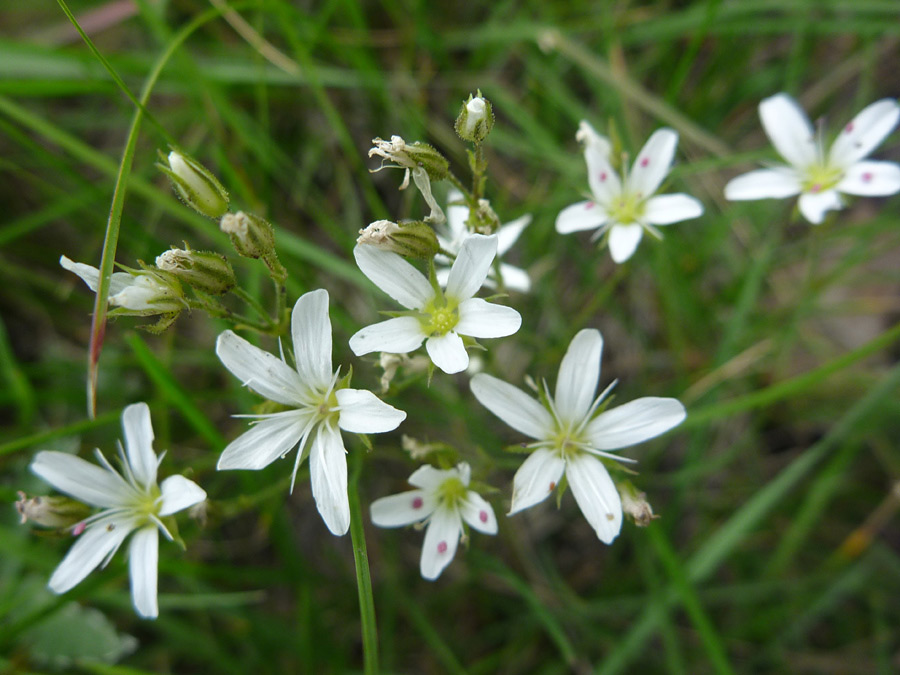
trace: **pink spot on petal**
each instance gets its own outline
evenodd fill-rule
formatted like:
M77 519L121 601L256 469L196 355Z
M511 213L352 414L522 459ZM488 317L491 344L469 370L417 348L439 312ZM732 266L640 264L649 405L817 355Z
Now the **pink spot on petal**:
M443 554L447 551L448 547L447 543L445 541L441 541L438 545L437 549L439 554Z
M83 521L76 524L73 528L72 532L73 536L77 536L83 533L86 528L86 523Z
M640 166L643 167L647 167L649 164L649 158L644 157L640 162Z
M599 175L599 179L601 182L605 182L606 181L608 176L606 172L601 172Z
M482 510L479 514L479 519L482 523L486 523L488 520L488 515L486 511Z
M845 126L844 132L848 134L852 132L854 128L854 124L851 122Z
M595 207L595 203L592 201L590 201L585 204L585 210L589 210Z
M867 183L871 182L873 178L873 174L869 172L864 172L861 177L863 181Z
M420 509L423 505L423 500L421 497L417 496L413 499L412 503L412 507L415 509Z
M822 189L822 185L818 183L815 184L810 187L810 192L815 193L820 193Z

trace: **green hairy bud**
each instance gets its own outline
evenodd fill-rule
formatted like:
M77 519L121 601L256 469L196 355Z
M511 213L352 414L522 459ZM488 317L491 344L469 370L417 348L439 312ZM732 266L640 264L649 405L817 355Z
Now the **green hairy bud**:
M236 280L232 267L225 257L215 252L209 252L178 249L174 248L165 252L156 258L157 267L174 275L183 283L200 291L212 295L221 295L233 289L236 284Z
M494 117L491 103L486 99L482 97L479 90L477 96L470 95L463 105L455 123L455 130L462 140L480 144L486 139L494 124Z
M422 221L415 221L403 223L396 223L385 220L381 220L372 223L366 228L359 231L358 244L375 246L380 249L393 252L408 258L431 259L437 254L440 248L436 235L432 227Z
M274 229L271 224L260 217L242 212L224 214L220 222L220 229L229 235L233 246L238 254L244 257L258 259L274 254L275 250L274 235Z
M219 218L227 211L229 199L228 193L211 172L198 162L183 152L173 149L167 156L160 153L161 160L156 166L171 179L174 189L183 202L199 213L211 218Z
M423 168L431 180L444 180L449 174L449 161L431 145L421 142L407 143L399 136L394 135L389 142L378 138L373 139L374 147L369 150L368 157L376 156L399 167L408 170L401 189L404 189L408 184L409 172L419 168Z

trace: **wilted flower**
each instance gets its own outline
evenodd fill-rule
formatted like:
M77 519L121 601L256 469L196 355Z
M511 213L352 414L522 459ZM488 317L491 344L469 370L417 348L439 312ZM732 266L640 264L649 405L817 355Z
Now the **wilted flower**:
M821 135L817 135L802 108L788 94L780 93L760 102L759 113L764 129L778 152L790 164L752 171L732 179L725 187L725 197L730 200L749 200L792 197L799 194L798 209L810 223L821 224L827 211L844 208L841 193L862 196L886 196L900 192L900 164L865 159L891 132L900 120L900 105L895 99L883 99L868 106L844 127L826 155Z
M444 180L449 174L449 161L430 145L419 142L407 144L402 137L394 135L389 142L378 138L373 139L374 146L368 153L369 157L377 156L383 159L382 165L372 172L380 171L385 168L384 162L390 162L397 168L404 169L404 178L399 189L403 190L408 187L410 175L431 210L425 221L439 223L444 221L444 215L432 193L430 180Z
M141 270L133 272L116 272L111 275L108 301L110 305L120 308L119 314L141 316L176 313L188 308L182 288L175 276L162 270ZM99 285L100 274L98 268L82 263L77 263L62 255L59 264L65 269L79 276L92 291L96 292Z
M158 268L172 274L182 282L204 293L219 295L226 293L235 287L236 281L232 267L225 257L215 252L187 250L173 248L159 255L155 261Z

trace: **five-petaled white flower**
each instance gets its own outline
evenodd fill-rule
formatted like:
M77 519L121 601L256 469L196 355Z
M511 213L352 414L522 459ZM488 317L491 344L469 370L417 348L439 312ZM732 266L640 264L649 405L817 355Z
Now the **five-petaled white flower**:
M783 92L762 101L759 106L759 113L765 131L780 155L790 164L752 171L732 179L725 187L725 197L730 200L749 200L792 197L799 194L798 209L810 223L821 224L827 211L841 209L844 205L840 193L862 196L886 196L900 192L900 165L891 162L864 160L890 133L900 120L900 105L895 99L883 99L866 107L843 128L826 155L821 137L816 134L807 116L794 99Z
M684 407L676 399L645 397L596 414L598 408L615 382L594 399L599 379L602 348L602 336L596 329L583 329L574 337L561 363L554 398L544 382L546 407L518 388L487 374L478 374L471 380L471 389L476 398L495 415L515 429L536 441L528 446L535 449L515 474L510 515L543 501L554 491L564 473L578 505L600 540L609 545L618 534L622 523L622 502L614 483L600 458L626 462L632 461L609 452L656 437L681 423L686 415Z
M83 522L84 529L49 581L50 590L62 594L75 586L97 567L106 565L130 533L134 532L128 549L132 597L137 614L148 619L158 616L157 595L158 536L159 530L170 540L174 539L162 519L205 500L207 495L197 484L179 475L170 476L157 485L157 469L160 461L152 447L154 436L148 407L144 402L127 406L121 415L126 449L119 448L123 473L117 472L100 451L96 452L102 468L73 455L55 451L39 451L31 466L32 471L60 491L78 500L103 509Z
M362 272L382 290L411 312L365 327L352 336L349 343L351 350L358 356L374 352L407 353L418 348L424 340L428 355L436 366L449 375L467 369L469 359L462 337L491 338L507 336L516 332L521 324L521 317L516 310L473 297L483 284L497 251L497 237L472 234L464 241L450 271L445 289L431 282L413 266L397 254L366 245L356 245L353 254Z
M587 135L588 125L580 128L579 133L585 143L585 156L592 199L574 204L561 211L556 220L556 230L562 234L599 228L595 238L608 231L611 258L618 264L630 259L646 230L661 239L661 234L654 226L662 226L697 217L703 213L702 203L687 194L654 195L670 170L679 137L674 130L663 128L653 133L638 155L631 169L621 179L615 172L604 150L609 144L596 142L599 134Z
M470 233L466 223L469 216L469 208L463 205L453 203L462 200L462 194L454 189L449 192L448 200L451 204L446 210L447 226L436 228L438 242L444 250L454 255L458 255L463 243ZM522 232L531 222L532 218L529 214L502 225L496 232L498 239L497 256L502 257L515 244ZM503 286L507 289L527 293L530 289L531 284L529 276L525 270L506 263L500 263L499 269ZM449 261L443 254L435 257L437 280L442 285L446 285L449 278ZM496 272L492 267L484 284L488 288L496 288Z
M381 527L398 527L428 521L420 563L421 576L429 580L435 580L454 557L460 537L464 534L463 521L473 528L486 534L497 534L496 517L490 504L474 491L468 490L470 479L470 466L463 461L456 468L440 470L428 465L419 467L407 481L418 489L378 499L371 504L371 519L374 524Z
M291 491L301 461L309 455L312 492L319 512L329 530L336 535L343 535L349 530L350 516L347 489L347 466L341 430L353 433L380 433L394 430L405 418L407 414L383 402L369 391L348 388L339 380L340 368L332 373L332 339L327 290L321 289L304 294L297 300L292 313L292 335L296 370L283 360L254 346L231 331L224 331L217 340L216 353L227 369L252 390L270 400L292 408L288 411L258 416L251 429L230 443L223 452L217 465L218 469L262 469L299 445L293 469Z

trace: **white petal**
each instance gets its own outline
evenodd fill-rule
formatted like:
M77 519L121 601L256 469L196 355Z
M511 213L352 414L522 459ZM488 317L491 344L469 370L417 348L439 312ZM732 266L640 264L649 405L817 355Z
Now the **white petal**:
M502 337L514 334L521 327L521 315L513 308L491 303L479 298L471 298L461 303L458 309L459 320L454 329L458 334L479 338L491 338Z
M160 516L167 516L188 508L203 501L207 498L207 493L194 482L180 475L174 475L163 480L160 487L161 495Z
M497 256L502 256L509 250L518 239L522 232L532 222L532 216L528 214L501 226L496 233L498 238Z
M544 500L555 490L566 467L565 461L557 454L546 449L541 448L533 452L520 467L515 474L511 507L508 515L512 515L522 510L530 507Z
M217 339L216 352L225 367L245 385L267 399L290 406L296 406L304 387L297 372L277 357L258 348L229 330L225 330Z
M778 152L791 164L801 168L817 162L817 149L813 128L806 114L793 98L783 92L762 101L759 106L759 114L765 131Z
M664 128L658 130L653 133L635 159L628 176L628 188L629 192L638 194L645 199L655 193L670 170L673 160L678 141L678 134L672 129Z
M427 352L433 363L445 373L452 374L464 371L468 367L469 359L462 340L456 332L451 331L442 336L433 336L427 339L425 344Z
M551 414L537 401L521 390L514 386L487 374L479 373L472 378L470 385L471 391L479 402L508 425L533 439L542 440L548 437L554 424Z
M439 286L442 288L445 288L449 279L450 270L450 266L441 267L437 257L435 259L436 263L436 267L435 276Z
M579 455L567 463L566 475L574 497L586 519L594 529L599 539L609 545L620 532L622 523L622 508L620 496L608 472L601 461L589 455Z
M92 291L96 292L99 284L99 269L95 267L82 263L77 263L73 261L65 256L61 256L59 261L61 266L65 269L79 276ZM116 272L111 275L109 291L109 297L116 295L134 282L134 277L128 273L120 272Z
M900 103L894 99L883 99L868 106L859 113L854 118L842 131L831 147L829 155L829 163L844 167L848 167L853 163L869 155L893 130L900 120Z
M674 398L645 397L627 403L602 413L590 422L586 430L593 447L599 450L613 450L633 445L660 435L681 423L686 417L684 406Z
M129 566L133 603L138 614L145 618L154 618L158 617L157 594L158 543L158 531L156 527L145 527L138 530L134 535L129 546Z
M349 345L355 355L360 356L373 352L380 351L392 353L407 353L416 349L420 346L426 337L421 324L417 318L409 316L403 316L386 320L366 327L360 330L350 338Z
M505 263L501 263L500 268L500 272L503 282L504 287L508 290L516 291L522 293L530 292L531 284L530 276L525 270Z
M556 386L554 399L557 412L563 421L580 423L587 413L595 397L600 374L600 369L603 341L600 332L595 329L583 329L578 332L569 345L560 365Z
M466 222L469 216L469 208L463 205L455 204L457 205L448 205L446 210L447 224L447 228L449 231L451 245L460 245L467 231ZM463 194L453 187L448 193L447 200L448 203L457 202L463 200Z
M567 207L561 211L557 217L555 226L558 233L563 234L598 228L608 221L608 213L596 201L583 201Z
M806 192L801 195L798 202L799 209L803 216L812 224L819 224L823 221L827 211L832 210L838 210L843 208L843 203L838 192L832 189L817 193Z
M125 445L129 464L135 477L141 485L146 486L155 485L156 481L158 461L152 447L154 437L149 408L146 403L136 403L125 408L122 415L122 423L125 439Z
M329 297L326 290L319 289L305 294L298 299L293 309L291 319L295 363L301 380L309 386L321 386L330 382L332 375L332 335L329 314Z
M354 249L354 256L360 269L372 282L393 299L408 309L420 309L433 298L434 292L427 279L414 267L397 254L381 250L369 245L357 245Z
M624 225L620 224L616 224L611 227L608 242L611 256L614 262L618 263L622 263L628 260L633 254L642 238L643 228L637 224Z
M117 474L92 464L81 458L57 451L42 451L37 454L31 465L32 471L59 491L88 504L100 507L115 507L128 502L133 497L133 489Z
M492 507L487 501L474 491L469 491L464 502L462 503L460 511L463 520L473 528L485 534L496 534L498 530L497 520Z
M885 196L894 194L900 191L900 165L892 162L874 161L862 161L854 164L848 169L844 178L836 187L838 191L848 194L864 196Z
M475 295L482 286L497 252L497 239L495 235L488 236L477 234L472 234L465 239L458 255L451 268L445 292L447 296L463 302Z
M604 152L604 148L592 143L588 143L584 152L588 173L588 179L592 194L601 204L608 204L621 195L622 187L618 174L609 162L609 152Z
M784 198L799 194L802 190L800 179L796 171L788 167L775 167L777 168L755 170L736 177L727 183L724 190L725 197L729 200L754 200L772 198Z
M414 490L385 497L375 500L370 507L371 520L377 527L399 527L409 525L423 520L431 514L435 506L434 498L423 490Z
M345 535L349 528L350 517L347 487L347 469L346 454L339 430L322 424L314 436L310 453L310 471L313 496L318 510L330 532L335 535Z
M455 510L439 508L434 513L427 527L420 563L420 570L422 577L428 580L435 580L452 560L456 552L461 531L460 514Z
M408 479L409 483L430 493L434 492L441 484L449 478L459 476L455 469L440 470L430 465L423 465L416 470Z
M703 214L703 207L700 201L686 194L677 193L655 196L648 200L645 205L644 219L654 225L666 225L698 217Z
M48 585L52 591L59 594L70 590L101 564L108 556L115 552L132 529L130 521L105 520L89 527L77 537L75 543L51 576Z
M340 409L339 420L340 429L354 433L381 433L394 430L406 417L406 413L393 407L377 398L372 392L366 390L348 389L341 389L335 392Z
M303 433L305 416L294 411L290 411L265 418L257 422L247 431L229 444L222 453L217 465L217 470L245 469L250 470L258 470L265 467L294 448L299 442Z

